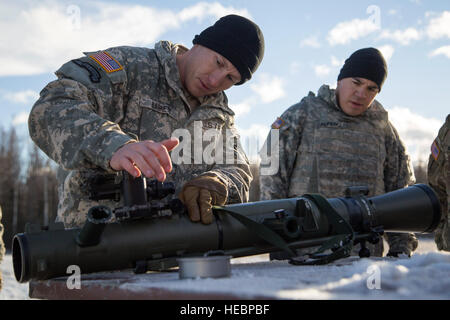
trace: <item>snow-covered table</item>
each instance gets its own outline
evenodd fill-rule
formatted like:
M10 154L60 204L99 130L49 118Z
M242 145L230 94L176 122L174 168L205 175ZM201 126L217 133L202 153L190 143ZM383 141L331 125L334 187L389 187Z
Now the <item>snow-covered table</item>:
M324 266L294 266L285 261L269 261L268 255L232 259L232 273L230 278L210 279L179 279L178 272L149 273L137 275L130 271L110 272L81 275L81 289L68 289L67 278L60 278L44 281L31 281L29 297L43 299L185 299L191 300L224 299L361 299L450 299L450 254L439 252L418 252L411 258L369 258L349 257Z

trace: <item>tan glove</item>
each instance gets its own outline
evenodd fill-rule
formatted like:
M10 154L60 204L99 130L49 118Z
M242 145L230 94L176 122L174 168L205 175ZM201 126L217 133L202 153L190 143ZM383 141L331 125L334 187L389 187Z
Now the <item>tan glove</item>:
M212 205L223 205L227 202L228 192L226 185L219 180L216 176L212 176L202 175L191 180L186 183L179 195L179 198L187 208L190 219L194 222L200 221L204 224L210 224L212 221Z

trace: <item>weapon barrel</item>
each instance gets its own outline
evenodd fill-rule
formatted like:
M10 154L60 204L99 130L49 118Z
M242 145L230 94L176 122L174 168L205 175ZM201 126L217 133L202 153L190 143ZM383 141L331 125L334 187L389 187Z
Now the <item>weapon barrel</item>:
M219 232L216 224L206 225L192 222L185 216L168 218L144 219L107 224L97 245L79 245L79 239L86 227L61 230L52 230L33 233L22 233L14 236L12 250L15 278L20 282L26 282L32 279L42 280L67 275L67 268L71 265L78 265L83 273L134 268L138 262L183 256L196 253L198 254L219 248ZM220 220L223 231L223 249L236 248L243 245L249 246L261 241L258 237L248 232L244 226L231 217L223 215Z
M439 222L441 215L441 209L439 200L433 189L427 185L423 184L417 184L412 186L369 198L361 197L352 197L328 199L329 203L335 208L338 213L348 221L356 232L369 231L369 227L376 227L381 226L385 231L396 232L430 233L435 230Z
M236 213L246 217L253 221L271 228L286 240L290 248L297 248L315 246L327 240L333 234L330 222L326 215L322 214L315 204L303 197L296 198L230 205L214 210L215 222L209 225L191 222L186 215L175 215L153 219L128 220L118 223L110 223L105 226L93 224L82 228L28 232L15 235L12 248L14 271L17 281L26 282L32 279L41 280L67 275L67 268L72 265L77 265L83 273L136 268L144 262L202 254L208 251L220 249L236 257L280 250L266 242L228 213ZM383 227L384 231L431 232L436 228L441 215L439 201L433 190L428 185L415 185L407 188L371 198L360 197L332 198L327 201L343 219L349 222L356 234L355 240L375 227ZM95 210L100 219L105 218L101 211Z

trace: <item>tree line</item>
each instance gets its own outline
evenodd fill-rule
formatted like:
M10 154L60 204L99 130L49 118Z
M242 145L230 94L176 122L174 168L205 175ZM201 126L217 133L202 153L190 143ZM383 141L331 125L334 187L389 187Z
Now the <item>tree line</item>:
M10 250L13 237L16 233L24 232L26 223L34 223L46 226L55 220L57 212L58 194L56 175L57 165L44 154L34 145L27 151L27 155L23 158L23 149L26 142L19 139L15 127L6 130L0 127L0 205L2 212L2 223L4 227L3 239L7 250ZM259 178L258 165L254 163L251 167L254 178L250 188L250 201L259 201ZM426 163L420 162L414 167L417 183L426 183L427 179L426 170Z
M20 141L17 132L13 126L8 131L0 127L0 204L2 212L2 223L4 227L3 239L7 250L11 249L12 238L17 233L24 232L26 222L41 224L41 226L48 225L48 221L54 221L56 217L58 198L57 192L56 169L56 165L40 151L35 144L27 153L26 161L22 160L24 141Z

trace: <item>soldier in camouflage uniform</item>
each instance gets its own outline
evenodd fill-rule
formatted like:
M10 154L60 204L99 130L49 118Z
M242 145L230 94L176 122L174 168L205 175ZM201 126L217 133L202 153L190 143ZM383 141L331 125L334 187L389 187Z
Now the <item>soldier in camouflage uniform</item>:
M440 200L442 211L441 220L435 232L435 241L439 250L450 251L450 205L449 207L450 199L450 114L446 117L446 121L439 131L438 135L431 146L431 152L428 164L428 180L429 184L436 192Z
M46 154L60 165L58 174L60 199L58 207L58 221L62 221L66 227L80 226L85 220L88 209L95 205L102 204L114 208L123 204L107 200L91 201L87 192L87 183L90 177L125 170L134 176L142 175L176 183L176 193L187 206L191 220L210 224L212 220L211 205L247 201L250 182L252 178L247 157L241 147L234 123L234 113L228 106L227 97L223 91L234 85L239 85L249 80L261 62L264 52L264 40L260 28L248 19L235 15L229 15L222 18L194 38L194 45L191 49L166 41L157 42L154 49L127 46L115 47L102 51L85 53L86 56L66 63L56 73L58 79L50 83L41 91L39 99L32 108L29 119L29 131L33 140ZM195 146L196 135L201 135L212 129L216 131L215 143L225 138L233 143L224 143L223 154L233 154L233 162L197 161L199 146ZM180 141L172 134L181 130L183 138L190 134L174 152L182 161L172 163L169 153Z
M346 61L339 75L337 89L333 90L327 85L320 86L317 96L311 92L297 104L290 107L274 123L271 128L279 131L279 171L273 175L260 175L261 200L280 198L299 197L306 193L319 193L329 198L344 196L346 187L363 185L369 187L369 196L378 195L414 184L415 180L409 157L396 130L388 119L388 114L375 97L380 90L387 73L386 63L380 52L372 47L356 51ZM390 246L389 256L404 253L410 256L417 246L417 240L413 234L387 233L387 240ZM383 252L382 240L375 246L368 245L372 255L381 256ZM271 146L270 133L265 146Z

